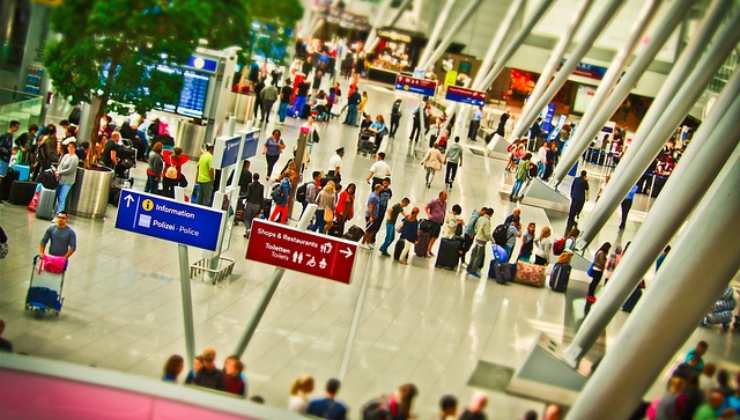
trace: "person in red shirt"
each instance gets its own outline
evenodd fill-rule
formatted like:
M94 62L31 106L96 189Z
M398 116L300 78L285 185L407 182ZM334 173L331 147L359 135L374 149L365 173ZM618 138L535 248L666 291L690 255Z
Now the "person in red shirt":
M224 363L224 391L230 393L243 397L247 397L247 387L245 382L242 377L242 372L244 367L241 361L237 357L232 355L227 358Z

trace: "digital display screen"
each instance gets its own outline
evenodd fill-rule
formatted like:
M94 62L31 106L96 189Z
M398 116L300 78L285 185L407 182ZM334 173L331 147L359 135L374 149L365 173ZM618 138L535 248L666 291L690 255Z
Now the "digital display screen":
M186 70L183 74L183 86L180 93L179 102L176 113L194 117L202 117L204 112L208 93L209 77L205 75L195 72Z

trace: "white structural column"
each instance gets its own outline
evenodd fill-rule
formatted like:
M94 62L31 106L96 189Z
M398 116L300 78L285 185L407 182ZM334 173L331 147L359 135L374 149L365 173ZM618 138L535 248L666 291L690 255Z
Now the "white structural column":
M591 309L565 353L569 363L574 367L579 359L588 352L616 313L651 267L661 251L679 229L711 184L736 147L740 138L740 107L740 72L736 71L731 81L724 89L720 97L696 133L676 168L632 241L639 245L626 253L597 302Z
M543 94L539 97L529 99L533 103L528 114L521 116L517 122L518 131L512 132L512 136L520 136L532 125L540 111L550 102L565 83L572 72L580 61L590 49L597 38L602 33L603 29L616 14L624 2L619 0L604 0L602 7L583 30L583 36L579 39L576 47L567 60L561 67Z
M535 85L535 86L523 108L519 118L512 133L511 140L519 137L527 131L528 127L522 125L522 119L532 111L532 107L534 103L544 92L556 71L562 60L566 50L571 43L577 31L582 24L584 18L593 4L593 0L583 0L579 8L572 18L549 57ZM651 0L652 4L657 0Z
M426 70L431 70L436 62L445 52L460 29L467 23L469 18L473 14L480 4L482 0L470 0L470 1L449 27L439 45L429 55L426 61L420 61L420 68ZM428 50L429 45L427 47Z
M384 17L392 1L393 0L384 0L379 7L373 20L372 26L365 43L364 51L369 52L371 51L370 47L375 45L377 36L377 29L382 26L384 21Z
M566 418L570 420L593 419L627 419L673 355L690 336L707 310L716 300L740 267L740 253L735 246L727 243L727 238L737 238L740 232L737 216L740 212L740 158L735 152L708 195L701 203L698 213L688 225L643 298L648 304L642 304L631 314L613 346L619 350L609 351L585 386Z
M604 104L598 107L594 114L588 110L584 116L593 115L588 125L581 121L573 139L569 142L554 171L551 185L558 185L587 148L591 140L615 112L634 87L675 28L689 9L691 2L679 2L673 4L667 14L663 16L650 35L650 43L639 51L637 58L628 69ZM638 132L635 138L644 138L668 105L672 92L675 92L692 69L728 10L732 0L714 0L707 12L698 30L676 62L644 118L640 127L644 132ZM621 168L640 147L640 143L633 141L619 164ZM591 105L595 105L595 99Z
M471 88L477 90L483 90L482 84L486 75L490 70L507 34L511 29L514 19L523 7L526 0L514 0L510 5L504 18L498 28L487 49L477 73L471 84ZM455 125L455 136L462 130L468 119L470 107L461 107L461 111ZM447 108L447 113L450 118L457 112L457 103L453 103Z
M644 139L636 136L633 141L642 142L640 149L634 159L615 176L606 186L601 198L597 203L595 208L587 217L577 244L577 249L584 249L592 241L630 189L637 181L658 154L673 131L685 117L708 83L740 40L740 33L737 29L740 24L740 8L736 7L732 12L732 15L714 38L703 56L679 90L673 94L670 103L656 124Z
M628 61L635 50L641 38L661 4L661 0L646 0L638 18L634 23L627 39L612 60L605 75L600 82L587 110L578 124L580 128L587 127L593 117L619 80ZM671 28L665 31L669 35L670 30L679 24L680 16L675 23L669 17L676 15L683 15L688 8L683 8L683 14L676 10L681 2L677 1L661 24ZM525 133L528 127L518 124L513 133L518 137ZM651 38L647 42L653 42L662 46L664 40ZM575 140L585 130L579 129L575 131ZM540 110L529 110L535 113L535 119ZM521 118L519 122L524 122L525 118ZM532 95L533 99L540 97Z
M480 90L487 90L503 69L506 63L521 45L534 27L544 15L555 0L542 0L527 18L522 26L506 47L499 57L498 56L492 68L486 75L480 85ZM613 2L615 0L609 0Z
M446 0L437 18L430 34L426 45L419 57L418 66L420 69L437 46L436 44L440 37L444 26L457 0Z

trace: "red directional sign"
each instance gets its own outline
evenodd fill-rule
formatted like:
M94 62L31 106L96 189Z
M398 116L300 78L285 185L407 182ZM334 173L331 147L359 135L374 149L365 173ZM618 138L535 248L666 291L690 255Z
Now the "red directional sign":
M344 283L349 285L358 244L338 238L306 231L302 231L292 227L259 219L253 221L246 257L248 259Z

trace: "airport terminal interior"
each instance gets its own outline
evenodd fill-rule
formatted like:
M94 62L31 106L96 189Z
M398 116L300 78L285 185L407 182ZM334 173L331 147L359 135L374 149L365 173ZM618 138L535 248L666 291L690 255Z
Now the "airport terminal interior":
M0 149L0 418L221 418L434 419L740 419L740 318L736 302L740 289L737 215L740 210L738 30L740 6L735 0L374 0L254 2L243 0L245 28L216 43L193 29L190 53L167 47L187 64L147 61L110 68L116 61L98 46L87 60L68 38L95 39L93 25L105 1L85 1L89 11L75 11L73 2L9 0L0 9ZM153 1L150 8L130 11L142 19L168 19L193 10ZM328 244L329 266L308 261L309 240ZM71 13L83 14L91 32L81 36L60 21ZM176 95L148 82L154 71L176 76ZM262 194L254 205L254 185L239 173L259 174ZM134 84L119 73L148 65ZM356 186L350 216L343 207L349 185ZM144 7L138 2L116 1L116 8ZM128 42L158 44L132 34ZM203 0L207 4L217 13L223 2ZM274 142L275 129L280 131L283 147ZM339 264L350 264L344 279Z

